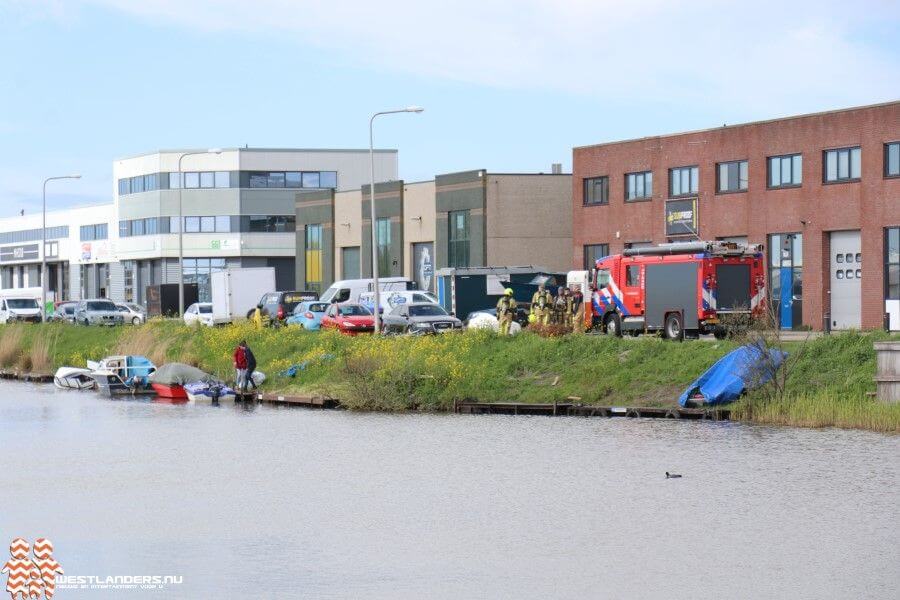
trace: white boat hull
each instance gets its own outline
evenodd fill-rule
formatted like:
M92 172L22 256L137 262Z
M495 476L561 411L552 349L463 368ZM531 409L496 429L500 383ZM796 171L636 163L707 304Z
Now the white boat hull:
M81 390L94 388L96 383L91 376L91 370L71 367L62 367L54 374L54 382L55 386L61 389L74 389Z

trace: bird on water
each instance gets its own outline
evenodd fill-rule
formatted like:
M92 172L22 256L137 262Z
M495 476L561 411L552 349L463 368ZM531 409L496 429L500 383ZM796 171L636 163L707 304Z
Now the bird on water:
M683 476L680 474L678 474L666 472L665 474L667 479L674 478L680 478Z

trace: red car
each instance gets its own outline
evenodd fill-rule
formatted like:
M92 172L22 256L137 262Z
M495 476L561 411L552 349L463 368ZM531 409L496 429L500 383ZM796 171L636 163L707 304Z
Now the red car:
M321 329L336 329L343 334L354 335L361 333L372 333L374 329L374 316L368 308L360 304L332 304L327 310L321 321Z

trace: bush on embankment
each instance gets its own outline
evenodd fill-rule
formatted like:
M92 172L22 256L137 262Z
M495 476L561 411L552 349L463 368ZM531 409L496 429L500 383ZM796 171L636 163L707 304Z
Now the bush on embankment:
M333 396L350 408L380 410L430 409L449 410L455 400L550 402L572 399L589 405L673 405L681 391L706 368L737 345L733 341L672 343L655 338L625 339L580 335L547 338L529 333L506 338L481 330L458 335L408 337L342 336L333 332L308 332L297 328L257 329L248 323L212 328L188 327L174 321L152 320L144 326L111 328L79 327L64 324L0 326L0 367L27 368L44 354L52 370L61 365L82 366L88 360L116 353L144 354L158 364L173 360L193 364L224 379L232 378L231 355L236 344L245 338L257 356L259 368L269 376L265 387L272 391ZM801 353L799 343L786 343L785 350L798 353L781 406L754 395L735 405L736 416L759 421L818 426L834 424L891 431L899 431L900 407L880 407L865 394L874 391L875 356L872 343L887 335L848 333L808 341ZM294 379L278 375L294 363L305 366ZM854 417L859 407L865 417ZM820 406L814 416L808 408ZM795 423L783 415L795 415Z

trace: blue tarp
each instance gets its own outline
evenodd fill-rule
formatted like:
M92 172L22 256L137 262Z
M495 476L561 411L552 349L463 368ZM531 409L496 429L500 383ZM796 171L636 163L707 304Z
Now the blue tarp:
M765 350L759 343L744 345L724 356L692 383L680 396L679 403L683 408L689 403L710 405L734 402L744 391L758 387L770 381L788 354L775 349Z

